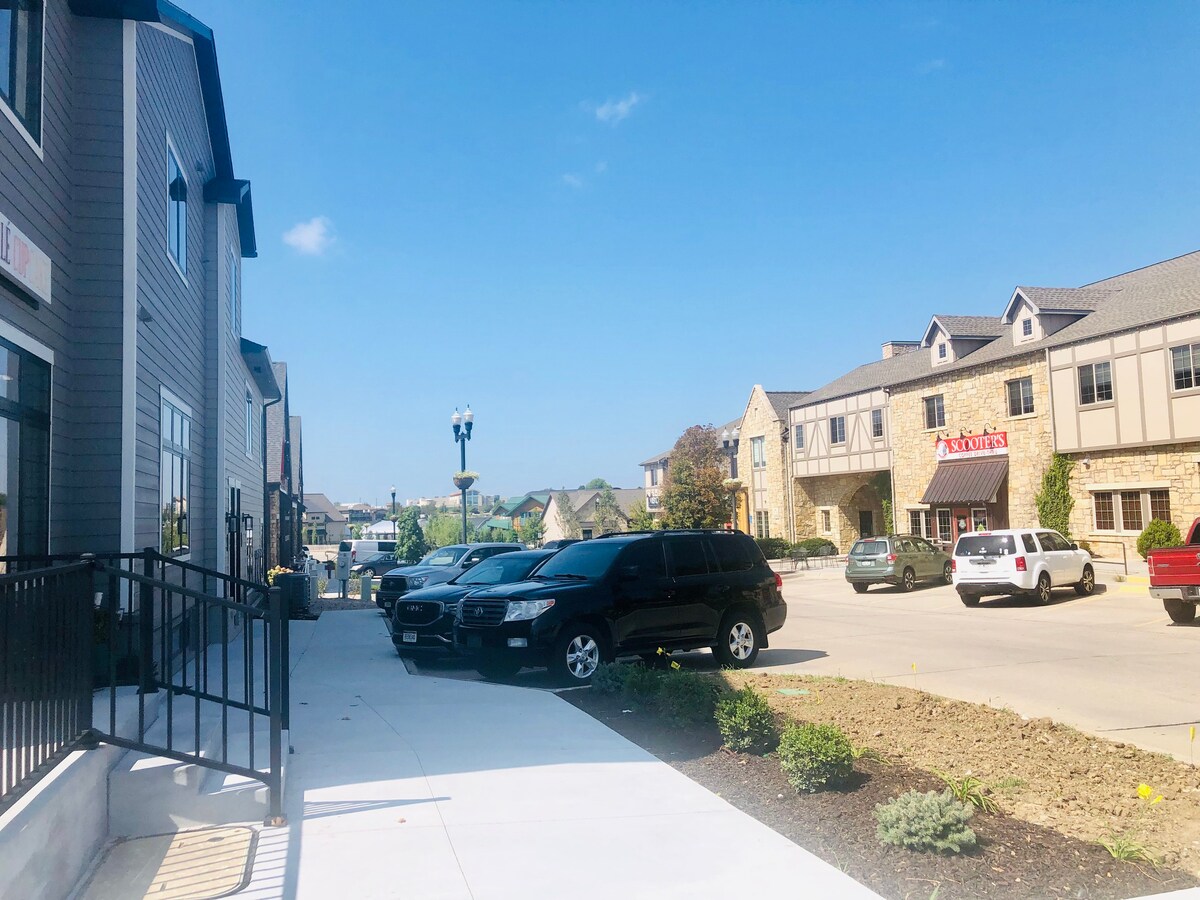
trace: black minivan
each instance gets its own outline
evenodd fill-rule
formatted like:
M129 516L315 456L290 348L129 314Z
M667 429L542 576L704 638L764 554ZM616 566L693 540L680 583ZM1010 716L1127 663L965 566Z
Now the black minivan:
M473 592L459 607L454 626L455 649L473 658L477 669L487 677L508 677L524 666L547 667L560 679L572 684L588 683L600 662L622 655L649 655L661 648L668 651L711 648L722 665L740 668L752 665L770 633L780 629L787 618L780 577L769 568L757 544L742 532L689 530L612 534L564 547L526 581Z

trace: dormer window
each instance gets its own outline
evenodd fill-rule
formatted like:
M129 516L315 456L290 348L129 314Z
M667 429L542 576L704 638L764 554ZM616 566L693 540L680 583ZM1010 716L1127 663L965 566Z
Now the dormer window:
M945 342L938 343L938 356L939 360L945 360L947 357L947 346Z
M1024 318L1021 323L1022 337L1031 337L1033 334L1033 323L1032 318Z

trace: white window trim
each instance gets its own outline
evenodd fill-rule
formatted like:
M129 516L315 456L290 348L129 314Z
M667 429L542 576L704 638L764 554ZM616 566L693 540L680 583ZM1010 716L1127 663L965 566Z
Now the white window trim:
M188 278L184 269L175 258L170 245L170 183L168 179L166 186L166 225L165 240L166 254L172 265L185 285L189 284ZM169 179L170 170L170 160L173 155L185 183L185 187L189 200L191 196L191 187L186 167L182 161L182 157L173 141L169 132L166 132L166 142L168 153L166 171ZM187 246L187 236L185 232L182 249L186 266ZM187 209L189 202L185 200L185 222Z
M176 407L182 413L194 421L194 414L191 406L182 400L164 385L160 385L159 421L161 424L162 405L164 400ZM172 556L173 561L191 561L191 553L190 548L188 553ZM159 439L159 454L161 458L163 438L160 432ZM160 464L159 476L160 480L160 493L162 473Z
M253 412L256 405L254 393L249 382L245 381L245 392L243 400L245 404L244 415L247 415L245 424L247 429L247 433L244 438L245 455L249 459L254 460L254 439ZM248 399L249 403L245 403Z
M846 415L834 415L829 417L830 429L829 439L831 447L836 446L843 446L847 444L848 440L846 425ZM842 434L840 440L833 440L833 434L832 423L839 418L842 422L842 426L841 430Z
M45 0L42 5L41 50L41 66L39 100L39 123L43 141L45 136L46 55L46 8L50 0ZM44 162L44 150L41 142L35 139L6 101L0 99L0 110L21 135L40 161Z
M834 518L833 513L833 507L819 507L818 512L820 519L820 526L823 534L832 534ZM825 525L826 516L828 516L829 526Z

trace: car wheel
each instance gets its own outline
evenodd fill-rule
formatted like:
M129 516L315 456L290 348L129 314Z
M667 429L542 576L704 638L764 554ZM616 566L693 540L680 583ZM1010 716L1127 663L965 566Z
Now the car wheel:
M588 684L599 665L605 658L602 640L597 630L592 626L584 624L571 624L563 628L554 649L550 667L552 674L559 680L565 683L575 685Z
M901 587L904 592L911 592L915 587L916 581L915 572L910 568L905 568L902 574Z
M1052 585L1050 577L1047 572L1042 572L1038 578L1034 594L1035 599L1042 605L1048 604L1052 598Z
M364 576L373 578L376 574L374 568L364 568L361 574Z
M961 602L966 606L971 607L977 607L980 603L981 599L981 595L962 592L959 593Z
M476 671L486 678L494 680L511 678L519 672L522 666L514 661L502 658L478 661L475 665Z
M747 668L755 662L763 641L763 628L756 616L736 611L725 616L718 632L718 640L713 651L721 667Z
M1080 581L1074 587L1077 594L1081 596L1090 595L1094 593L1096 585L1094 571L1091 565L1086 564L1084 565Z
M865 594L868 590L868 585L861 583L853 583L852 585L855 592L859 594Z
M1173 622L1180 624L1188 624L1194 621L1196 614L1196 604L1190 603L1175 599L1164 599L1164 608Z
M953 584L953 566L951 562L946 562L943 567L942 574L942 578L945 584Z

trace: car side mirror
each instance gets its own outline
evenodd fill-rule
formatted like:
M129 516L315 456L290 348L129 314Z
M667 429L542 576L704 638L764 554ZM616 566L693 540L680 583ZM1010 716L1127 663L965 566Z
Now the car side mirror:
M1077 542L1073 542L1070 544L1070 548L1074 551L1075 551L1079 550L1079 546Z

